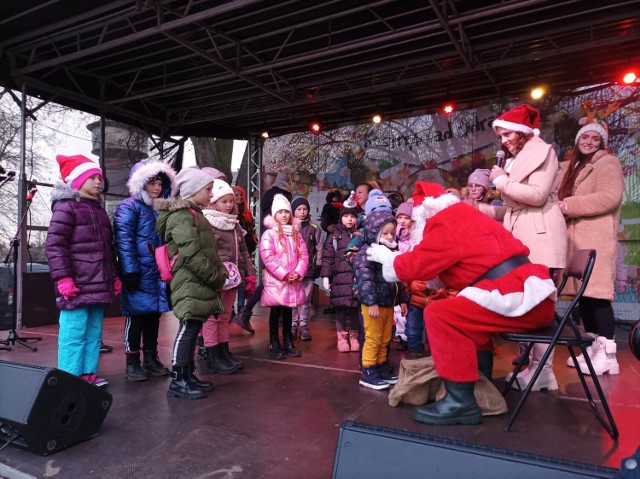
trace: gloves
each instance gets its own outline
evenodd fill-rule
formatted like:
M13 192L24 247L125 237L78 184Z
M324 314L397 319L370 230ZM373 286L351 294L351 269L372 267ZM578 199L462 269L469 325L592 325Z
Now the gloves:
M130 291L138 288L140 284L140 277L139 273L133 273L122 276L122 282L125 288Z
M329 278L327 277L323 277L322 280L323 288L328 291L331 291L331 287Z
M116 278L113 285L113 289L115 296L119 296L122 290L122 286L123 286L122 282L119 277L116 277Z
M252 297L255 292L256 286L256 280L257 282L256 276L252 275L253 276L249 276L245 277L245 297L248 298Z
M70 297L75 297L80 290L76 286L72 278L70 277L65 277L57 282L57 287L64 300L69 300Z
M377 244L372 244L367 250L367 260L377 262L382 264L382 273L385 280L389 282L395 282L399 281L393 264L396 256L401 253L393 252L385 246Z

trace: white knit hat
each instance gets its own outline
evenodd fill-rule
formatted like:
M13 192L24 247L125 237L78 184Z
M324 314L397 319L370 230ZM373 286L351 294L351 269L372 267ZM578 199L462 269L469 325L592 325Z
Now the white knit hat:
M278 211L285 210L292 212L290 203L288 199L284 195L280 194L276 194L273 200L271 210L271 215L274 216Z
M180 197L184 199L192 197L199 191L204 188L209 184L214 182L213 178L208 174L197 168L193 167L189 167L181 170L175 177L175 181L178 188Z
M226 182L226 175L222 172L212 167L202 167L201 170L210 175L215 180L225 180Z
M608 148L608 129L607 125L603 122L598 122L594 121L583 126L578 132L575 138L575 144L577 145L580 137L586 132L591 131L598 133L602 139L602 144L604 148Z
M234 195L234 191L229 184L224 181L220 179L215 179L212 193L213 195L211 199L211 203L213 203L224 196L229 195Z

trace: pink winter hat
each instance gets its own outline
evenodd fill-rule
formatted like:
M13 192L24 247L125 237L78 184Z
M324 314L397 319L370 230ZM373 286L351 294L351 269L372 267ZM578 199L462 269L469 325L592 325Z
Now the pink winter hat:
M88 158L82 155L67 156L63 155L57 155L55 160L59 163L62 180L69 186L75 190L79 190L87 179L94 175L99 175L102 180L103 175L99 166L94 162Z

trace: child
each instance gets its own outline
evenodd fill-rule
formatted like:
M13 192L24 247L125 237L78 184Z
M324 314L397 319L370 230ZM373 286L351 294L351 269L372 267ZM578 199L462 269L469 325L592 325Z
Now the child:
M243 236L243 231L238 222L237 209L235 205L234 191L224 180L215 179L211 200L208 206L203 212L211 226L220 260L234 264L242 278L251 278L254 285L256 272L249 255ZM228 330L231 317L231 311L236 298L237 287L229 289L222 289L221 298L224 305L224 311L216 316L211 317L203 324L202 333L206 354L207 366L210 371L219 374L232 374L243 367L242 361L236 360L230 352L229 347L229 335Z
M198 335L204 323L210 316L224 312L224 307L219 294L228 277L228 273L218 256L215 239L210 226L200 209L208 205L212 196L213 180L208 174L196 168L185 168L178 173L175 178L179 193L179 197L155 200L154 206L159 212L156 229L167 245L170 257L179 256L173 268L173 277L170 283L170 296L174 314L180 322L173 350L171 381L167 395L184 399L197 399L205 397L205 393L214 389L212 382L201 381L195 374L194 352Z
M397 208L395 214L397 222L397 234L398 250L403 253L409 250L411 246L410 235L410 231L413 223L411 219L412 208L412 203L408 202L402 202ZM394 319L396 327L395 332L398 342L396 349L398 351L406 351L408 348L407 340L408 330L408 317L401 314L400 306L394 306ZM420 341L423 339L420 336Z
M334 228L333 232L327 235L323 246L321 275L323 280L323 287L331 292L331 306L335 309L337 337L337 348L339 352L360 351L360 326L358 316L358 310L359 304L353 293L353 269L345 257L345 251L357 230L357 218L358 210L354 201L344 203L340 213L340 222ZM347 318L351 324L351 330L347 331Z
M59 181L52 193L52 216L46 241L46 255L49 263L51 275L56 284L56 304L60 310L59 331L58 368L80 377L86 381L99 387L106 387L109 382L97 375L105 304L114 302L123 286L117 275L116 257L112 239L112 227L107 213L102 205L101 188L103 176L97 164L82 155L68 156L59 155L55 158L59 164L63 183Z
M309 263L303 279L303 284L305 295L305 302L300 306L294 308L293 315L292 337L296 340L298 333L303 341L308 341L312 339L309 329L308 324L310 317L312 296L314 283L314 279L321 266L322 254L322 230L312 221L309 214L310 208L308 200L303 197L295 197L292 202L292 208L295 218L301 220L300 233L305 243L309 257Z
M393 306L400 303L402 315L406 317L408 297L401 282L389 283L383 278L381 265L368 260L366 254L370 244L381 244L393 251L397 250L396 235L396 221L391 213L378 211L367 216L364 225L364 244L353 260L358 287L364 325L365 337L362 354L362 377L358 384L376 390L388 389L397 379L388 360L388 346L392 336Z
M255 230L255 222L247 201L245 190L239 186L235 185L231 187L233 188L235 201L238 211L238 221L243 231L244 236L244 240L250 256L250 260L253 261L253 256L258 244L258 241ZM255 289L256 284L247 283L247 278L245 278L245 282L237 288L237 305L238 311L245 306L245 297L251 297ZM232 311L232 321L236 322L234 313Z
M157 198L169 198L175 191L175 172L169 165L161 161L137 162L131 170L127 185L131 196L118 205L113 220L116 248L118 255L124 287L121 304L122 313L126 317L125 328L125 354L126 360L125 375L128 381L146 381L148 373L154 376L164 376L169 374L169 370L160 362L157 351L160 314L169 311L170 307L165 283L160 280L155 259L146 245L161 246L162 240L157 233L155 228L157 213L153 208L153 200ZM140 363L141 340L143 340L143 364Z
M340 210L342 206L343 195L340 189L331 189L327 192L326 201L321 213L321 229L328 233L332 233L335 225L339 223Z
M269 352L273 359L285 359L287 354L298 358L302 353L295 347L291 333L292 325L292 308L305 303L305 295L302 280L307 270L309 259L305 243L300 233L300 220L292 217L291 204L283 194L276 194L272 200L271 215L267 215L264 220L265 231L262 235L260 245L260 254L265 267L263 282L264 287L261 297L261 306L271 307L269 322L270 343ZM283 344L279 343L278 326L280 316L282 316Z

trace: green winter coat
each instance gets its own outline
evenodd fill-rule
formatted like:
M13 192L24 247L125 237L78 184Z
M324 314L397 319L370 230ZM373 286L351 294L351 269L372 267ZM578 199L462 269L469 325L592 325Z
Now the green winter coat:
M208 222L199 207L188 201L180 198L170 198L154 200L154 206L159 212L155 228L167 245L170 258L178 253L179 257L173 268L173 278L170 283L171 299L174 314L181 320L193 320L206 321L210 316L225 311L219 293L229 275L218 255L215 240Z

